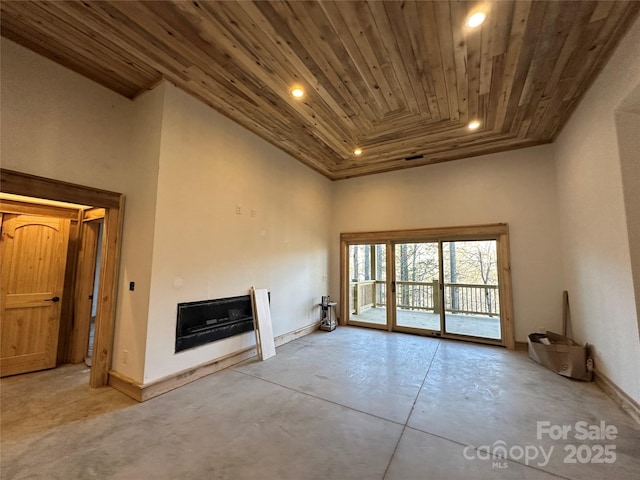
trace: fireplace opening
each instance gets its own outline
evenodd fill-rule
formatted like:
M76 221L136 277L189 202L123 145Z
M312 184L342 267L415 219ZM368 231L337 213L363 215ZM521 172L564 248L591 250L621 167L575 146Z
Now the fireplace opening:
M250 295L241 296L201 301L182 303L178 303L177 314L175 353L253 330L253 315Z

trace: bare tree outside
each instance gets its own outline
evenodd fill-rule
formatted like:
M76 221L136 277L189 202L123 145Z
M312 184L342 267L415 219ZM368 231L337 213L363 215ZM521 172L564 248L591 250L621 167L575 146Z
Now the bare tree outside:
M444 305L447 312L459 314L499 316L498 278L496 242L492 240L485 241L442 242L444 286ZM440 308L439 251L437 242L398 243L395 248L395 274L397 307L402 309L438 312ZM350 278L353 283L367 283L367 289L354 290L354 294L361 301L366 297L366 305L384 306L385 302L386 245L352 245L349 252L350 258Z
M497 287L498 283L497 272L497 259L496 242L492 240L485 241L468 241L444 242L443 254L445 261L445 282L452 284L450 288L452 310L462 309L459 296L462 288L457 285L486 285L481 299L476 296L472 300L466 299L467 303L471 300L475 305L471 310L480 312L497 313L498 305ZM482 302L482 307L478 304Z
M395 253L396 259L396 286L397 300L399 308L420 309L428 308L434 311L434 295L438 295L433 289L434 281L438 282L439 272L438 243L407 243L397 245Z

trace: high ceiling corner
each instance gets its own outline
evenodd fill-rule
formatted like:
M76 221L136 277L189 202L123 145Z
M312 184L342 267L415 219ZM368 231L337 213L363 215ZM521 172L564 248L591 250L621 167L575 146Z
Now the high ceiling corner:
M499 1L491 2L401 1L63 1L1 1L1 34L131 99L155 84L163 77L332 180L341 179L552 142L640 10L639 1ZM466 24L472 14L482 12L485 21L475 28Z

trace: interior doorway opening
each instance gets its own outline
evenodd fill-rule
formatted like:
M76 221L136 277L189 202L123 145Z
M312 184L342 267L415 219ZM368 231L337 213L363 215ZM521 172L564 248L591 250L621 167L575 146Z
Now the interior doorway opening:
M53 180L13 171L0 169L0 191L6 194L43 199L44 201L63 202L82 206L76 219L78 233L76 239L76 250L81 251L90 235L83 233L93 231L96 236L87 245L93 242L95 254L99 253L101 260L97 273L99 279L95 314L93 348L89 383L93 388L107 385L111 362L117 287L116 283L124 199L123 194ZM71 287L65 289L67 301L76 315L83 305L90 319L86 322L75 322L68 326L67 343L58 343L56 363L80 363L88 351L94 284L96 273L96 260L88 255L80 254L68 265L66 277L72 277L69 283L65 278L65 287L70 283ZM102 222L102 239L98 245L98 234L100 229L94 226ZM58 294L51 297L57 297L64 301Z

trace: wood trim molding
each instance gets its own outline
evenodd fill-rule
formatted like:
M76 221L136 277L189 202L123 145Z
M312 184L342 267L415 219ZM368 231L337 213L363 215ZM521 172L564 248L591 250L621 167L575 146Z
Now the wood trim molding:
M387 296L386 300L388 305L392 312L397 312L397 295L392 288L387 287L386 292ZM391 274L395 277L396 265L395 253L390 254L392 255L386 254L386 272L395 272ZM389 321L388 330L389 332L393 331L397 326L397 315L393 314L391 323ZM392 240L386 240L386 252L392 252L395 247ZM350 280L345 276L346 283L348 284ZM348 305L351 303L348 299ZM346 273L350 273L348 269ZM438 275L442 275L440 271Z
M79 249L79 245L83 211L81 210L76 210L76 218L70 222L70 231L65 272L65 280L62 303L58 341L57 365L69 363L71 333L73 329L75 310L74 294L77 272L76 268Z
M318 321L304 327L302 327L291 332L280 335L274 338L274 342L276 347L283 345L292 341L310 334L319 329L321 323Z
M92 208L85 211L83 221L85 222L89 222L97 220L102 219L106 216L106 210L103 208Z
M109 371L109 385L135 400L139 402L143 402L183 386L199 379L235 365L243 361L257 356L256 347L254 346L216 359L145 384L141 384L130 378L114 371ZM312 333L319 329L320 321L274 338L275 345L280 346Z
M507 228L497 239L498 256L497 254L499 286L501 314L502 334L505 347L510 350L515 350L515 329L514 318L513 295L511 272L510 247L510 242Z
M60 218L67 218L71 220L78 220L78 209L67 208L49 205L44 205L33 203L28 203L4 199L0 199L0 211L7 213L18 214L39 215Z
M29 196L90 206L108 208L120 208L120 194L103 190L37 176L4 169L0 169L0 192ZM60 199L62 191L64 199Z
M100 225L96 222L86 222L82 221L80 240L78 247L78 257L76 265L76 275L75 288L73 293L74 309L74 319L70 342L70 352L68 361L72 363L80 363L84 361L87 352L91 320L91 313L93 301L91 299L94 292L94 285L99 232Z
M501 235L508 234L508 225L503 223L479 225L443 227L416 229L385 231L363 232L353 232L341 233L340 237L342 241L349 243L383 243L390 241L432 240L459 240L467 237L475 240L492 239L496 239Z
M339 299L340 297L339 320L339 325L346 325L349 317L349 282L342 281L349 278L349 263L348 252L349 244L341 236L340 247L340 292Z
M115 327L116 305L121 238L123 221L124 196L121 194L118 207L107 208L104 223L104 229L102 247L102 258L98 291L98 303L94 335L94 351L89 383L91 387L97 388L108 384L108 378L112 355L112 346Z
M141 385L134 380L111 369L109 372L109 380L108 385L135 400L142 403L142 392Z
M594 381L603 391L607 395L639 424L640 424L640 405L604 374L596 369L594 372Z
M158 380L145 384L141 384L132 379L114 371L109 371L109 385L124 394L139 402L144 402L175 389L234 365L252 357L256 356L256 351L254 346L246 349L197 366L189 369L181 371Z
M528 342L524 342L516 341L515 344L515 350L518 351L528 351Z

